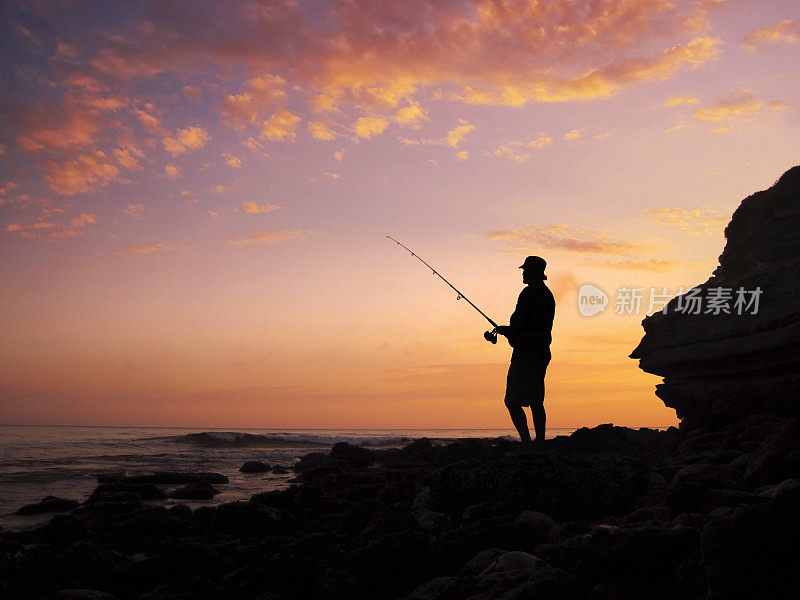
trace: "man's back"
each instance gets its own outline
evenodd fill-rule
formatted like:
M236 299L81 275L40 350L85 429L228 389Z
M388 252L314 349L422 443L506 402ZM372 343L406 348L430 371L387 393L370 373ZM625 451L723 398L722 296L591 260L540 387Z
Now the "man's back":
M520 293L515 310L510 319L509 343L513 347L512 360L519 358L532 358L536 357L549 362L550 356L551 331L555 312L555 302L552 294L543 281L536 281L526 286Z

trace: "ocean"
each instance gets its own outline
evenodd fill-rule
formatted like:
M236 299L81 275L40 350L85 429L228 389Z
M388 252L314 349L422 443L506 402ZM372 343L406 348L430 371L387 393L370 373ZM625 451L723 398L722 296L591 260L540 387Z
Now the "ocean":
M301 456L311 452L328 452L333 444L342 441L374 448L400 447L414 439L422 437L443 440L472 437L485 438L506 437L516 440L516 433L510 429L367 429L343 430L321 429L205 429L137 427L1 425L0 430L0 526L6 529L20 529L48 520L52 515L13 515L21 506L39 501L48 494L83 502L97 485L96 475L122 473L129 475L146 474L156 471L217 472L230 478L229 484L214 486L221 491L211 501L169 500L148 501L168 505L182 503L195 507L248 499L253 494L287 487L294 474L242 474L238 469L245 461L254 460L291 467ZM571 434L575 429L550 429L547 438Z

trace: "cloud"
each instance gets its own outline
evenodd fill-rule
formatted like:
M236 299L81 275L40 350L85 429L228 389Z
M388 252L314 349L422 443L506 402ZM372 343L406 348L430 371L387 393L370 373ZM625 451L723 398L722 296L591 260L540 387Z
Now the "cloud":
M129 203L126 207L122 212L126 215L136 220L143 220L143 216L142 214L146 207L142 204L135 204Z
M495 156L509 158L519 163L527 162L533 155L525 153L520 153L515 150L509 145L500 145L492 152Z
M752 116L761 113L773 111L782 111L786 109L785 105L777 101L766 103L758 99L750 93L744 93L739 96L731 99L725 99L717 101L707 107L698 109L693 116L695 119L714 122L729 121L742 117Z
M241 208L248 214L261 214L271 212L280 209L281 207L277 205L271 204L260 204L250 201L246 201L241 204Z
M498 146L492 153L494 156L508 158L520 163L526 163L532 156L532 154L520 151L522 148L531 149L539 149L549 145L553 142L551 137L544 133L540 133L537 137L526 142L511 142L507 144Z
M538 137L534 139L527 142L526 145L529 148L542 148L552 143L552 138L548 136L544 133L540 133ZM574 139L573 137L569 139Z
M754 51L760 46L773 43L784 42L792 44L796 44L800 43L800 27L796 21L792 20L785 20L775 25L758 29L751 32L746 35L742 43L742 48L750 51Z
M166 136L168 131L163 127L159 118L141 109L135 109L134 114L148 133L160 136Z
M345 153L344 149L341 149L335 152L334 151L334 156L337 161L337 162L341 163L343 160Z
M254 234L248 237L229 241L229 245L234 245L241 246L255 244L276 242L285 239L298 236L302 234L302 231L288 230L282 230L280 231L266 231Z
M336 138L336 134L324 123L320 121L312 121L307 123L307 127L311 135L314 139L326 141L334 140Z
M353 129L357 137L367 139L381 134L385 131L389 124L389 120L377 117L360 117L353 125Z
M177 178L181 176L181 169L174 165L166 165L164 169L167 176L171 178Z
M458 126L448 132L446 136L446 141L447 145L456 149L463 140L470 132L474 130L474 126L465 120L460 118Z
M177 130L175 137L166 137L162 139L162 143L167 151L174 156L184 153L190 150L195 150L203 147L210 139L210 135L207 130L199 126L195 126L184 129Z
M130 147L118 148L113 151L113 154L118 163L127 169L131 171L141 170L142 168L138 161L144 158L144 153L133 146L128 146Z
M622 240L613 238L608 232L586 230L565 225L556 225L552 226L530 226L523 230L514 229L494 232L487 235L490 240L511 242L517 252L528 253L543 249L547 249L582 254L615 255L622 255L647 251L650 247L643 242L635 240Z
M242 166L242 160L236 156L228 154L223 155L226 159L226 164L230 167L236 169L240 169Z
M8 181L0 187L0 197L4 197L20 188L21 184L18 182Z
M725 217L715 209L709 208L684 209L677 207L651 207L642 212L642 217L652 223L665 226L676 227L688 234L694 236L718 234L723 230L729 219Z
M583 130L574 129L564 134L564 140L569 141L576 140L580 138L582 134Z
M168 244L160 243L154 244L133 244L127 245L114 251L113 254L118 255L143 255L164 254L172 252L176 249Z
M403 107L398 110L395 116L395 120L400 124L407 125L416 123L427 118L425 113L417 103L413 103L409 106Z
M96 217L93 215L82 213L77 218L70 220L70 225L73 227L84 227L87 225L96 224Z
M181 88L184 95L191 100L198 102L201 100L203 91L199 87L192 85L186 85Z
M278 75L266 74L261 76L247 80L243 86L242 94L229 95L223 100L221 108L222 116L225 121L236 129L243 130L250 124L256 124L262 122L266 114L280 104L284 103L287 97L286 86L286 81Z
M458 152L455 155L456 159L460 161L464 161L468 159L468 152L463 150Z
M82 154L77 159L59 163L54 161L47 165L48 174L44 178L51 189L62 195L72 195L88 191L96 186L104 186L118 177L119 173L118 167L111 163L105 153L99 150L86 154Z
M693 97L674 97L668 98L665 102L666 106L671 107L679 106L692 105L697 104L698 99Z
M296 138L295 130L298 124L302 120L300 116L286 109L279 109L274 112L267 121L262 124L260 136L273 141L292 141Z
M615 261L608 261L592 262L593 265L609 268L629 270L637 270L651 272L670 272L679 269L684 269L688 268L695 269L707 269L709 266L698 263L668 259L650 258L650 259Z

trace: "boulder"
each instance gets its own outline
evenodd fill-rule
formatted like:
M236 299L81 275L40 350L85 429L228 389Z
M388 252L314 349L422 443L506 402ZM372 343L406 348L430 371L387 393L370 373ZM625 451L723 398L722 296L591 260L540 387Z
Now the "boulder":
M800 223L800 165L788 171L768 190L755 193L742 201L725 230L727 241L717 267L709 279L696 287L704 301L698 313L680 308L688 306L685 294L670 300L665 309L645 318L642 323L645 335L631 355L643 370L664 377L664 382L656 387L656 393L667 406L674 408L686 429L736 422L752 414L761 413L796 417L800 415L797 393L800 383L800 298L800 245L796 234ZM730 295L726 311L716 312L707 299L716 295ZM745 304L736 304L740 291Z
M239 469L240 472L245 473L263 473L271 470L271 466L268 464L261 461L252 460L244 463Z
M169 496L176 499L193 499L200 500L213 498L219 491L213 487L210 483L203 481L194 482L173 491Z
M53 496L46 496L39 502L26 505L18 509L14 514L19 515L26 515L47 513L54 512L66 512L76 508L79 504L77 501Z
M346 442L339 442L334 445L329 453L331 457L342 459L346 461L352 466L356 468L364 468L372 465L375 461L375 455L373 451L369 449L352 445Z

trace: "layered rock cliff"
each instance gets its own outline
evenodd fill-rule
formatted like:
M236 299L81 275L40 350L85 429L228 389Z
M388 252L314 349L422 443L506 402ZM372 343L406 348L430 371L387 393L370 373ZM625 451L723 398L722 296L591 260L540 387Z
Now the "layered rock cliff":
M667 304L665 313L659 312L642 320L645 336L631 355L644 371L665 377L655 392L666 405L675 409L685 428L722 425L759 412L800 417L800 165L788 170L769 190L755 193L742 201L725 230L726 245L712 276L693 293L702 299L700 309L685 295L674 298ZM725 305L729 312L714 308L712 297L718 298L717 305ZM759 295L756 308L754 294Z

